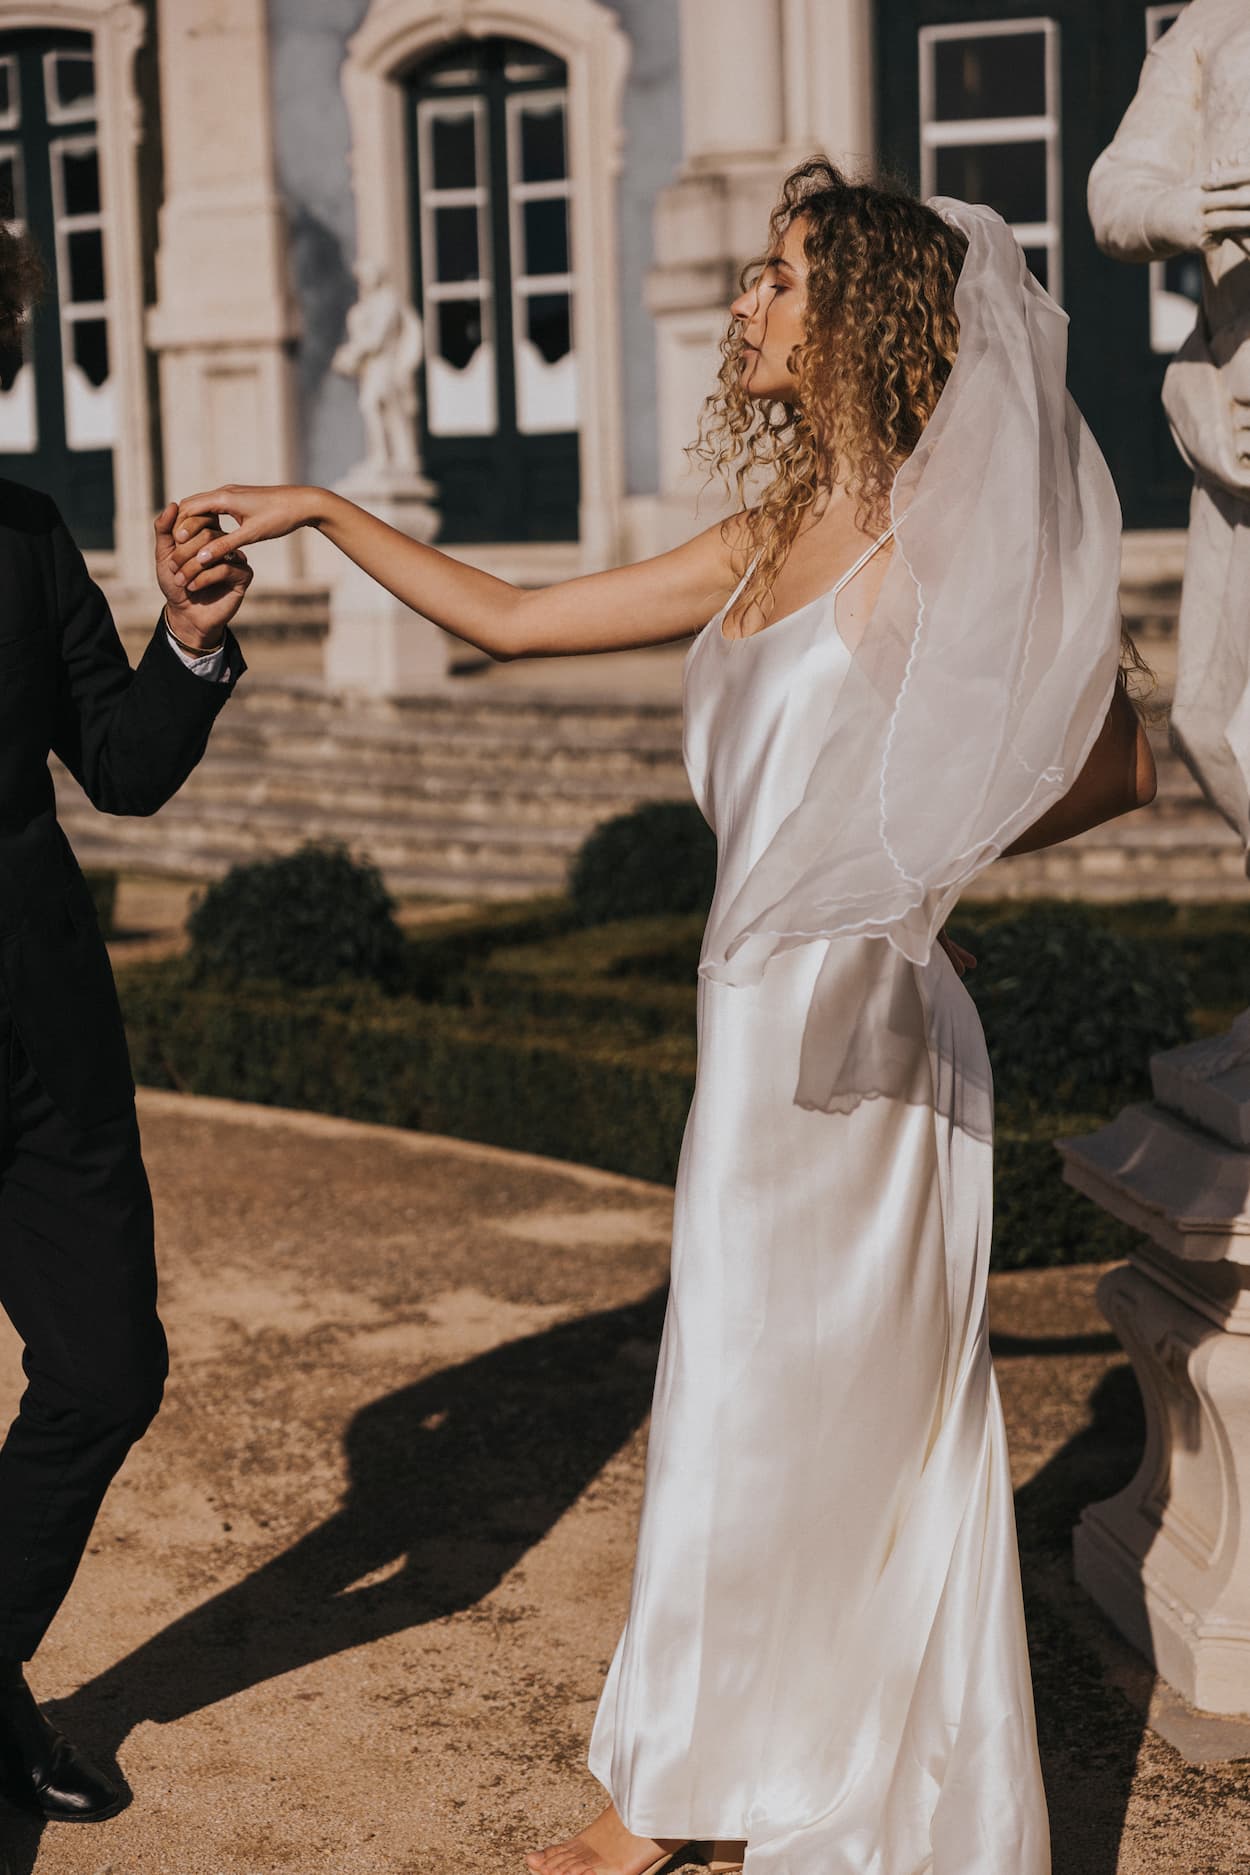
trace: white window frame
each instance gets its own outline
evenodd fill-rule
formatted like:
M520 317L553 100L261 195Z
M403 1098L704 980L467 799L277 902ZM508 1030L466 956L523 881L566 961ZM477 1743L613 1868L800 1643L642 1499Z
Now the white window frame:
M17 392L18 409L28 420L28 440L23 443L6 441L5 454L32 454L37 451L39 439L34 377L28 345L24 339L22 348L23 360L7 393L0 390L0 397L7 399ZM26 185L24 150L20 140L20 99L17 108L1 117L5 128L16 132L16 136L0 141L0 159L11 158L14 165L15 186L14 195L14 217L0 224L12 233L21 233L25 229ZM25 382L18 388L22 373L26 373ZM6 63L16 64L16 60L4 59Z
M577 281L576 258L573 247L572 184L568 129L569 102L567 84L511 94L505 101L506 121L509 235L510 251L513 261L511 277L514 371L518 387L523 369L519 350L528 330L526 300L542 294L566 293L570 303L570 354L576 371L577 345ZM563 178L540 182L522 181L519 118L524 111L556 103L562 111L566 169ZM560 274L530 275L517 264L523 256L527 258L523 206L530 201L562 200L565 204L569 270ZM547 427L524 423L518 393L517 426L521 434L543 434ZM566 425L549 426L562 432ZM579 427L575 416L571 429Z
M0 113L0 130L11 130L20 128L21 106L20 102L18 61L14 55L0 55L0 65L9 67L9 95L11 100L9 109Z
M73 355L72 326L81 322L104 320L107 332L109 360L109 384L116 380L116 324L114 303L110 293L110 266L108 232L101 193L101 207L93 212L70 215L67 211L64 196L64 178L59 158L64 154L94 153L102 191L102 151L98 129L79 136L69 136L49 142L61 339L67 446L73 451L116 448L116 434L108 441L76 442L70 434L70 372L76 368ZM69 253L69 236L78 232L98 232L101 244L105 297L94 301L77 301L70 298L71 275Z
M494 357L495 344L489 189L489 153L486 146L485 100L478 95L421 98L417 104L418 165L421 178L419 216L422 263L422 319L426 335L427 360L438 355L439 325L436 308L443 302L463 300L476 296L482 311L481 347ZM476 277L446 283L432 278L437 256L435 210L448 207L472 207L476 209L479 271ZM432 124L438 119L462 118L470 114L474 121L475 172L478 180L473 187L439 188L433 182L434 170ZM494 434L498 428L498 414L494 369L490 375L490 420L474 430L446 430L436 420L434 408L427 408L426 420L433 435Z
M12 157L14 164L14 172L17 185L14 194L14 214L4 225L14 232L22 232L26 223L26 179L24 151L19 137L0 137L0 159ZM19 125L14 125L14 129L20 129Z
M1167 317L1166 303L1174 297L1166 285L1166 262L1156 259L1149 264L1148 275L1150 343L1152 353L1158 356L1171 356L1176 350L1175 335L1166 330ZM1186 9L1189 0L1166 0L1165 4L1153 4L1146 7L1145 20L1146 48L1148 52Z
M79 49L62 47L46 51L42 60L46 118L49 125L63 125L87 121L98 122L100 105L99 94L99 75L94 49L89 53ZM75 104L63 105L56 100L55 60L65 57L89 60L93 67L93 89L90 97Z
M1061 304L1063 297L1062 178L1060 39L1060 22L1044 16L932 25L919 30L921 161L922 195L936 194L937 153L945 147L1044 142L1046 153L1046 219L1040 222L1012 224L1012 231L1022 248L1045 248L1048 262L1047 292ZM936 119L935 47L940 43L974 38L1019 37L1038 34L1044 38L1044 80L1046 108L1042 115L958 120Z
M91 36L96 66L96 87L93 114L100 142L102 204L106 215L106 268L116 312L111 362L117 385L118 439L113 451L115 486L115 547L88 552L88 564L99 577L113 576L139 590L151 577L151 517L155 504L143 285L143 255L138 182L138 148L144 122L134 76L135 55L149 31L148 16L134 0L0 0L0 29L41 28L81 31Z
M564 60L568 75L568 164L572 176L571 243L584 282L579 321L581 506L579 571L590 572L618 562L624 529L624 456L618 297L617 187L622 157L622 98L630 44L614 9L598 0L374 0L349 45L342 78L352 135L358 258L376 260L398 284L408 278L410 225L402 75L412 64L462 34L485 36L495 33L530 41ZM554 549L547 543L497 543L508 552L496 562L507 578L546 580Z

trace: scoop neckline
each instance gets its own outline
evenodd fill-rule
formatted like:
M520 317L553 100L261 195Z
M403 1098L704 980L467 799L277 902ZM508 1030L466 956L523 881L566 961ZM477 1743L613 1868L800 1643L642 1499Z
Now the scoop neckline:
M739 634L732 638L726 636L723 629L725 620L735 601L729 601L715 619L716 633L725 646L749 643L793 622L825 600L835 599L843 583L840 579L835 585L781 618L748 634Z
M723 633L725 619L745 588L755 561L748 568L737 588L713 621L717 635L725 646L747 643L796 620L813 607L828 601L833 601L835 630L836 626L836 601L839 593L873 558L890 537L896 534L897 522L892 520L890 525L851 566L847 567L833 585L800 607L754 632L729 638Z

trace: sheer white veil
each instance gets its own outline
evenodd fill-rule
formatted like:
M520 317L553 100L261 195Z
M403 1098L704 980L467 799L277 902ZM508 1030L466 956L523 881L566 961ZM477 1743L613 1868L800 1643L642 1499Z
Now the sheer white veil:
M938 197L929 204L968 239L954 302L961 332L956 360L920 442L897 475L891 499L897 546L801 798L731 900L712 911L700 971L716 983L751 984L776 953L815 939L857 935L883 937L907 958L922 964L960 890L1068 790L1092 748L1108 710L1119 659L1120 510L1109 469L1066 389L1067 316L1034 279L1010 230L989 208Z

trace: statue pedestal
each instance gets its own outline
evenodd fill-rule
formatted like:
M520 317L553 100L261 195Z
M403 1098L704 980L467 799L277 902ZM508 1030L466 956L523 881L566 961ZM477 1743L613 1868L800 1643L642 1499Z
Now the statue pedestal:
M1098 1287L1099 1304L1130 1355L1142 1392L1147 1420L1146 1447L1137 1475L1119 1494L1085 1509L1074 1536L1075 1577L1109 1618L1193 1706L1218 1715L1250 1714L1250 1152L1152 1103L1128 1108L1094 1136L1061 1142L1067 1181L1143 1235L1127 1263L1105 1274ZM1194 1075L1193 1048L1161 1054L1153 1064L1156 1093ZM1229 1051L1229 1038L1194 1047ZM1243 1108L1230 1132L1250 1119Z
M331 589L329 630L325 656L325 676L329 686L379 696L407 695L442 687L447 683L452 655L459 641L409 609L343 556ZM364 469L355 471L339 485L339 492L404 534L428 544L437 534L439 518L432 504L435 486L420 475Z

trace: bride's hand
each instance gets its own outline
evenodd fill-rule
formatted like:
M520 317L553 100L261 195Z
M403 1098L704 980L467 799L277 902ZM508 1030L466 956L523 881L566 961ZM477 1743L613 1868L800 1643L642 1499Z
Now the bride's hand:
M963 977L967 971L975 968L977 961L976 956L951 939L944 928L938 933L938 942L949 958L959 977Z
M174 529L179 582L194 593L199 575L228 554L253 543L287 535L304 525L315 525L321 517L327 497L324 489L294 485L256 486L227 485L181 499ZM228 533L206 538L202 523L205 515L231 517L238 525Z

